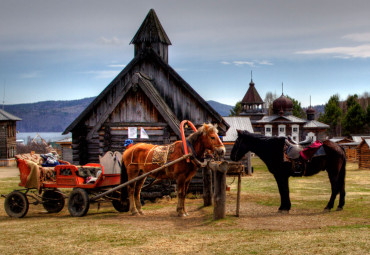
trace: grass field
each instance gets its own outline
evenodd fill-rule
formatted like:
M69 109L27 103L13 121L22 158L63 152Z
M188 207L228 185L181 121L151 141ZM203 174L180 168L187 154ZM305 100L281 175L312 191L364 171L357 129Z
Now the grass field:
M330 185L326 172L322 172L315 176L306 178L290 178L292 209L289 214L281 214L277 213L280 200L276 184L271 174L267 171L265 165L257 158L253 158L254 172L253 176L243 177L240 217L235 217L236 180L228 178L227 182L231 189L227 194L227 219L212 221L213 207L203 207L201 198L187 199L186 204L190 215L185 218L176 217L176 199L169 200L163 199L153 203L148 202L144 207L144 216L132 216L128 213L117 213L110 204L104 204L98 209L97 205L92 205L87 215L82 218L71 218L66 207L58 214L48 214L41 205L36 206L30 205L30 209L25 218L15 219L7 216L3 207L4 197L0 201L0 254L179 254L369 254L370 246L370 170L357 170L355 164L348 163L346 182L346 204L343 211L324 213L323 209L328 201L330 194ZM0 179L0 194L6 194L17 188L18 178Z

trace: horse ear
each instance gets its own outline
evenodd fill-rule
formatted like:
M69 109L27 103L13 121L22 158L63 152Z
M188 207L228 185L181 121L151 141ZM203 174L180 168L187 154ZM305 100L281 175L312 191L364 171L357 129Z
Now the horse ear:
M209 127L205 122L203 125L203 133L206 134L208 133Z
M243 131L238 129L236 129L238 135L241 135Z

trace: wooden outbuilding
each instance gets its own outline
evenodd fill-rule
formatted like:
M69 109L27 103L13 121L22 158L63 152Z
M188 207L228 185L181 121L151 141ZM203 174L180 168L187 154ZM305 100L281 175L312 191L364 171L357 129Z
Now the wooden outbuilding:
M359 162L358 160L359 166L359 168L365 168L370 169L370 138L365 138L367 139L363 139L361 143L359 144L358 149L358 156Z
M180 121L189 120L196 125L207 123L217 124L221 136L225 135L229 126L217 112L168 64L168 47L171 43L160 22L154 10L151 9L131 42L134 46L134 57L117 76L96 98L65 130L63 134L72 133L72 144L73 164L84 164L88 162L99 162L99 156L104 154L108 151L124 151L124 142L129 136L129 131L135 143L142 142L157 144L167 144L180 139ZM145 135L135 135L136 133Z
M60 146L60 153L58 152L61 157L62 160L65 161L72 163L73 162L72 153L72 138L67 138L55 142L56 144Z
M16 160L14 158L16 154L16 122L21 120L21 119L1 109L0 110L0 166L7 166L13 163L11 162Z

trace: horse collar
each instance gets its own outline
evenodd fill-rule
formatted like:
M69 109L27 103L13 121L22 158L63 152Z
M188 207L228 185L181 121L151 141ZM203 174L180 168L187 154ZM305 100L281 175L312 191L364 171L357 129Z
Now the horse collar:
M191 152L193 155L193 157L197 157L197 155L194 148L192 143L190 143L187 139L186 141L187 147L190 148ZM183 150L184 152L184 147Z

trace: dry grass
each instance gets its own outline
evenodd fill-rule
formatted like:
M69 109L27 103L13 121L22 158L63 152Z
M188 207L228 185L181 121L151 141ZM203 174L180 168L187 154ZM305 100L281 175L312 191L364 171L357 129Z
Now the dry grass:
M349 165L347 177L347 202L342 212L322 213L330 195L330 185L325 171L310 178L291 178L291 187L292 211L286 215L277 213L277 208L280 202L276 184L271 174L266 171L265 167L258 159L254 159L255 174L251 177L243 177L241 212L240 218L235 217L236 184L231 177L227 181L232 188L227 197L227 218L219 221L212 221L212 207L202 207L202 199L188 199L186 203L191 216L184 218L178 218L175 213L176 199L168 200L163 199L155 203L148 202L144 207L146 215L134 217L126 213L117 213L110 204L103 205L98 211L96 204L92 206L84 218L70 218L67 207L57 214L47 214L40 205L30 207L30 211L24 219L10 219L1 206L0 211L0 254L208 254L367 254L370 246L369 236L370 182L369 171L356 169L353 165ZM17 178L0 179L0 193L4 194L17 187ZM5 202L2 197L0 203Z

